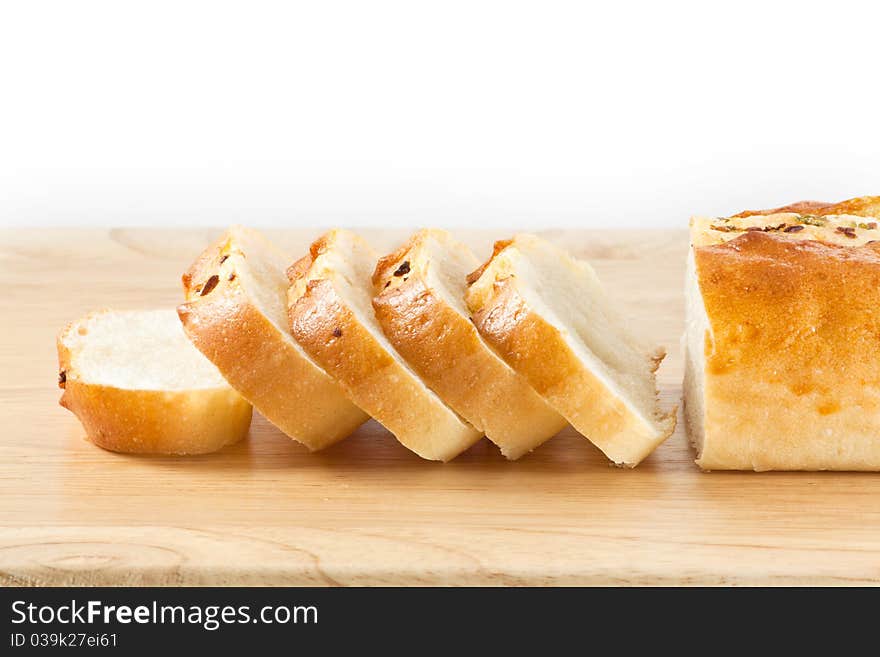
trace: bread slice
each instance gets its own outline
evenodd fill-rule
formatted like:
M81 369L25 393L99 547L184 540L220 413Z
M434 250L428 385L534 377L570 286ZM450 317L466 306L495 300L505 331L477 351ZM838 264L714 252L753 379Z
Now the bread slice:
M880 470L880 218L880 197L864 197L837 204L804 202L770 211L752 211L726 218L695 217L691 221L691 247L688 262L686 321L685 415L689 437L697 452L697 463L702 469L773 470Z
M247 434L251 418L251 406L227 384L215 367L197 351L187 339L173 310L133 311L105 311L92 313L67 326L58 337L59 385L64 391L59 403L80 418L89 440L102 448L118 452L150 454L201 454L215 451L240 440Z
M187 335L199 350L217 366L227 381L270 421L282 431L311 450L322 449L346 437L367 419L367 415L348 400L339 386L315 364L291 337L287 324L286 297L288 284L285 272L289 259L256 231L241 227L233 227L215 243L207 248L182 277L187 301L177 309Z
M471 321L464 299L467 289L466 278L479 264L473 253L443 230L421 230L395 253L380 259L372 279L378 295L372 300L376 316L387 338L428 386L456 411L497 445L508 459L516 459L538 446L561 430L568 423L534 391L525 379L514 371L485 344Z
M470 276L466 299L478 330L494 349L542 395L559 413L617 464L635 466L674 431L675 410L663 414L658 408L654 373L665 354L661 348L649 350L632 337L607 297L590 265L572 258L566 252L533 235L522 234L508 241L497 242L492 257Z
M348 231L332 230L313 243L309 254L290 267L289 316L292 334L314 360L339 382L353 401L391 431L403 445L426 459L448 461L475 443L482 435L442 402L406 364L385 337L372 309L373 288L371 279L377 256L365 241Z

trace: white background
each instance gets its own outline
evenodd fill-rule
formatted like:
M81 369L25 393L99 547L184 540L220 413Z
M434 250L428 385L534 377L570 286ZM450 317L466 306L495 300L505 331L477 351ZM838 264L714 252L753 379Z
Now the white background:
M804 199L837 200L880 191L880 51L876 3L832 2L548 2L304 2L43 2L30 0L0 4L0 221L4 225L322 225L425 225L515 227L585 226L684 226L691 213L719 214Z

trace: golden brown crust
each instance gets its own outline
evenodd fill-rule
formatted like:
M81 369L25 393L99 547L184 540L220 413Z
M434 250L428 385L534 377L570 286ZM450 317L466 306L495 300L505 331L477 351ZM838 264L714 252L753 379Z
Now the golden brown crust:
M824 209L820 214L825 215L849 215L867 217L880 217L880 196L865 196L847 200L830 206Z
M302 353L288 334L282 332L257 306L242 284L237 268L245 265L235 257L225 260L223 274L211 290L203 295L206 282L217 276L218 266L230 248L237 248L234 239L227 235L202 255L184 277L189 301L177 309L187 335L199 350L215 364L230 384L247 399L271 422L289 436L314 451L328 446L346 437L367 419L366 415L346 398L336 383ZM218 245L223 245L224 252L217 251Z
M426 459L448 461L469 447L480 438L480 434L467 425L426 392L424 388L366 329L339 296L330 280L309 280L301 297L291 297L289 311L292 334L314 360L344 388L351 399L392 432L402 444Z
M394 359L379 346L335 292L332 283L326 280L308 280L305 292L290 308L290 321L293 336L318 363L366 406L374 410L383 409L387 400L381 374L384 369L393 367Z
M675 424L675 412L664 418L666 428L661 434L634 414L619 397L611 394L606 385L589 370L573 352L560 332L540 315L532 310L518 292L512 280L508 278L495 283L492 298L474 313L473 319L481 334L508 363L528 380L532 387L569 421L575 429L587 437L616 463L634 467L673 432Z
M699 285L711 329L705 340L705 436L698 464L705 469L808 470L826 469L880 470L880 276L880 242L848 247L810 240L792 241L771 233L748 232L725 244L695 248L694 254Z
M863 196L836 203L832 203L817 201L802 201L778 208L766 210L753 210L745 211L732 216L736 218L743 218L758 215L768 215L790 213L819 216L838 215L847 215L869 217L880 217L880 196Z
M446 301L442 293L434 290L424 274L425 266L441 267L442 263L428 263L420 250L428 232L422 230L393 254L380 259L373 277L374 286L381 292L372 300L375 314L387 338L416 372L443 400L500 447L506 458L516 459L549 439L565 426L566 421L549 407L525 380L495 356L481 339L474 325ZM407 262L408 275L404 277L394 275Z
M773 209L755 210L747 210L731 216L737 218L745 218L751 216L789 213L819 215L827 208L832 206L831 203L816 201L800 201L788 205Z
M202 389L187 391L130 390L74 381L66 385L60 404L75 414L81 422L90 441L107 450L126 453L177 455L193 455L214 452L245 437L251 420L251 406L230 388Z

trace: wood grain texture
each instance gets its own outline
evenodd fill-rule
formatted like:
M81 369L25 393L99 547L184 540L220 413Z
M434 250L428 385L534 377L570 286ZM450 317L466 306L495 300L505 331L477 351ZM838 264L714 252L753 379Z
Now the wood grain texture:
M307 585L418 584L880 584L880 477L870 474L798 473L700 473L681 429L635 470L614 469L594 447L568 429L519 462L507 462L486 439L449 464L422 461L371 421L349 440L313 455L256 417L248 440L214 455L182 458L120 456L86 443L76 418L59 407L54 336L64 324L94 307L134 308L176 304L181 298L179 274L219 231L80 230L3 231L0 246L0 315L4 338L0 343L0 454L0 584ZM589 260L631 315L635 332L653 336L670 352L659 373L664 404L676 403L680 395L685 232L608 232L549 232L545 235ZM269 232L293 256L301 255L321 229ZM497 234L457 233L484 257ZM390 250L407 235L364 231L380 250Z

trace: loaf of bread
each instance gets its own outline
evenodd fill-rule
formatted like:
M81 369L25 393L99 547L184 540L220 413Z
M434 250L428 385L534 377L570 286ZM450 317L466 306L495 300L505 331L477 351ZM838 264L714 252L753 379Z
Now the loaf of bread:
M837 204L804 202L768 211L751 211L725 218L696 217L691 220L691 247L688 261L686 331L685 414L689 436L696 449L698 466L708 470L880 470L880 217L880 197L864 197Z
M263 415L286 434L311 450L322 449L346 437L367 419L367 415L350 401L336 382L314 363L292 338L288 327L286 305L288 282L285 272L290 260L257 231L241 227L233 227L200 255L183 277L187 301L177 309L187 335L195 345L220 371L229 383Z
M180 455L209 453L246 437L251 419L251 406L229 386L214 366L195 349L186 337L174 310L151 311L104 311L92 313L66 327L58 337L59 385L64 390L60 403L79 418L90 441L107 450L130 453Z
M478 441L482 434L455 413L410 368L388 341L375 317L372 305L373 293L371 278L378 256L365 241L349 231L332 230L313 243L309 254L290 267L289 318L293 336L312 358L339 383L351 400L392 432L403 445L426 459L448 461Z
M390 342L428 386L456 411L497 445L508 459L516 459L549 439L565 426L566 421L533 390L526 380L507 365L481 338L470 318L464 299L467 289L465 277L480 264L468 247L454 240L447 232L440 230L421 230L394 253L379 260L373 276L374 289L377 295L373 301L376 316Z
M466 300L477 328L494 350L582 434L617 464L634 467L672 433L675 425L675 411L659 411L654 373L665 354L662 349L646 347L632 335L606 295L592 268L549 242L532 235L517 235L513 239L496 243L492 257L471 275Z

